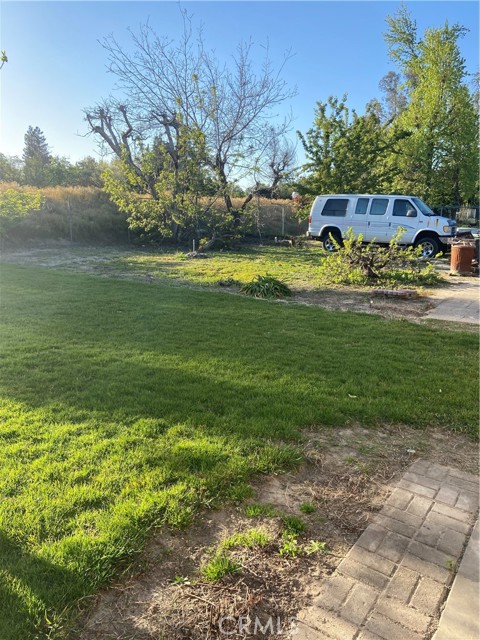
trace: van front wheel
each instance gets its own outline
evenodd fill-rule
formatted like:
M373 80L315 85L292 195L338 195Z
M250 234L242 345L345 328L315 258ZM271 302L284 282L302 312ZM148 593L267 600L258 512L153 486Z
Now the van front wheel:
M338 233L330 232L323 237L322 241L322 245L324 249L328 252L334 252L338 250L338 245L342 246L342 240Z
M414 245L415 248L421 247L421 254L424 259L429 259L435 257L439 252L440 247L439 242L436 238L432 236L428 236L416 241Z

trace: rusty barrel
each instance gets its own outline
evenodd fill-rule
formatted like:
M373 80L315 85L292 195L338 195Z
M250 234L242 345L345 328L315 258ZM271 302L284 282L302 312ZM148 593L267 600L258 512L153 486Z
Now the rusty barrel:
M452 272L461 273L472 273L472 264L475 254L475 244L466 242L464 243L452 244L451 253L451 260L450 267Z

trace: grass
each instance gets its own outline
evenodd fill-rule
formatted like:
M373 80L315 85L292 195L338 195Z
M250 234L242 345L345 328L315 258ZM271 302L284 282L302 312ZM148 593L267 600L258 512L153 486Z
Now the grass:
M46 202L40 211L34 211L8 232L6 247L11 243L14 247L26 243L34 243L41 246L42 242L63 239L78 242L89 241L95 243L106 241L115 242L127 242L130 236L127 223L126 215L119 212L117 208L109 199L106 193L99 188L93 187L69 187L63 186L39 188L11 183L0 182L0 199L3 192L10 190L20 193L38 194Z
M257 517L261 516L266 517L275 517L279 515L279 511L275 506L266 504L262 504L254 503L245 506L244 512L247 517Z
M284 531L288 534L294 534L296 535L305 532L305 525L304 521L300 518L296 516L292 515L284 515L281 519L284 527Z
M270 472L294 466L300 458L296 447L301 427L324 429L359 422L372 428L381 423L405 423L422 428L433 426L456 429L477 437L477 339L473 334L445 332L403 322L357 314L335 313L309 307L281 304L211 292L104 279L31 268L2 265L2 290L0 442L0 636L4 640L61 637L77 600L96 591L131 560L142 546L153 526L186 526L199 508L248 495L247 481L252 472Z
M237 573L241 568L239 564L227 556L223 555L217 555L209 561L202 567L201 574L204 579L208 582L215 582L221 579L225 576Z
M316 511L315 507L312 503L308 502L303 502L305 503L300 504L299 508L302 513L306 514L310 514Z
M226 575L233 574L239 571L241 567L234 559L230 558L227 552L240 549L247 549L251 550L264 547L272 540L269 535L263 528L252 528L245 531L237 533L223 539L215 550L215 553L211 559L203 565L200 572L203 579L209 582L216 582Z
M171 282L206 287L215 285L220 281L227 282L231 280L239 285L242 291L262 297L262 290L266 288L271 290L271 297L280 297L274 295L273 278L279 281L288 287L281 295L289 295L289 289L298 290L313 290L348 284L356 288L377 287L388 281L393 286L435 287L441 280L432 265L424 265L421 276L410 269L388 271L388 278L385 274L377 281L373 279L368 281L352 267L340 266L340 253L328 254L322 250L320 243L311 243L301 247L296 246L288 248L276 245L244 245L241 249L222 252L208 252L208 258L200 260L187 258L186 253L165 249L161 251L132 253L110 261L106 267L107 271L123 275L146 275L160 282Z
M322 252L319 246L308 248L251 245L239 251L209 253L209 258L200 260L186 258L185 253L169 251L136 254L123 257L110 262L109 268L113 271L139 275L148 274L161 281L193 284L197 286L213 286L220 280L234 279L242 285L249 283L258 276L271 275L293 288L310 288L321 285L320 277L316 272L321 260Z
M263 547L269 543L270 538L267 532L262 529L257 529L253 528L246 531L235 534L223 540L221 544L221 548L226 550L240 548L245 548L252 549L256 547Z

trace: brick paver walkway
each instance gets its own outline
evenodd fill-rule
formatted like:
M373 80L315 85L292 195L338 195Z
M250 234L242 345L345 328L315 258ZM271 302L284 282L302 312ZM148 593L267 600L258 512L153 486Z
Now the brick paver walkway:
M299 612L295 640L421 640L430 637L436 626L440 609L454 576L457 563L463 552L473 526L479 503L478 478L470 474L419 459L413 463L396 486L381 511L363 533L334 573L322 583L320 593L311 606Z

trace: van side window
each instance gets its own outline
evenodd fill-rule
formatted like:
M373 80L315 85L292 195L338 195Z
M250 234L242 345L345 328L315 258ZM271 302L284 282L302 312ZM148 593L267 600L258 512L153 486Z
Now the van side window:
M368 208L369 198L359 198L357 201L356 209L355 210L355 214L359 214L363 215L366 214Z
M405 217L407 215L407 211L411 209L415 210L415 207L407 200L403 200L397 199L394 201L393 216L401 216Z
M337 199L332 198L327 200L322 211L322 216L345 216L349 200L347 199Z
M385 215L388 205L388 198L373 198L371 207L370 211L370 215Z

